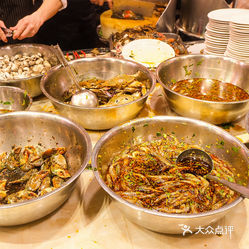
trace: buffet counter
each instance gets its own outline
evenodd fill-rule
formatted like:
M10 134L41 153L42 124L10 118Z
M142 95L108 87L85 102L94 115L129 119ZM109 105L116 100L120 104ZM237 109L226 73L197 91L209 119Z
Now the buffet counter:
M53 249L59 248L64 249L74 248L81 249L110 249L114 248L123 249L135 249L164 248L171 249L190 248L194 249L207 248L247 249L249 244L249 201L246 199L241 203L230 213L209 228L199 228L198 232L193 232L191 227L186 230L182 223L183 234L179 235L173 235L161 234L150 231L132 223L120 212L116 205L103 190L95 179L92 170L88 168L81 175L76 187L68 201L60 208L46 217L37 221L25 225L10 227L0 227L0 249L24 248ZM146 105L139 115L139 117L159 115L175 115L168 107L165 95L161 86L157 84L153 92L147 101ZM34 99L31 111L42 111L56 113L50 101L43 96ZM235 135L245 135L244 123L244 119L230 127L226 127L231 134ZM92 141L93 146L105 132L88 131Z
M43 219L25 225L13 227L0 227L0 249L24 248L27 249L31 248L44 249L75 249L110 249L114 248L125 249L148 249L155 248L180 249L191 248L195 249L206 248L247 249L249 242L249 201L245 200L231 213L212 226L214 228L220 226L224 228L224 234L220 236L212 234L201 234L203 233L188 235L167 235L156 233L135 225L125 218L119 210L97 183L91 170L85 170L81 176L72 195L66 203L59 209ZM225 234L225 228L232 227L230 239L229 233ZM97 134L90 134L92 138L97 139Z

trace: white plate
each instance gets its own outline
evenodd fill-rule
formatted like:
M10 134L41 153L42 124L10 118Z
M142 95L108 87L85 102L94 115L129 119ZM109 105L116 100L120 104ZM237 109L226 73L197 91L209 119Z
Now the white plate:
M234 50L247 52L249 51L249 45L248 47L238 46L234 45L229 43L227 47Z
M222 38L229 38L229 33L225 33L213 31L209 29L206 30L206 34L207 34L211 36L219 38L219 37Z
M223 27L225 28L216 25L216 26L209 25L211 24L209 22L208 25L206 27L207 30L212 30L213 31L225 33L224 32L226 33L229 32L229 26Z
M166 60L175 56L175 52L173 48L169 45L166 43L156 39L139 39L131 42L125 45L122 50L122 55L125 59L132 60L141 64L147 67L156 67L162 62Z
M219 42L209 40L205 40L205 44L207 44L211 46L219 48L217 47L226 47L228 43L228 42L219 43Z
M209 34L205 33L205 39L210 40L212 40L216 42L216 41L219 42L228 42L229 38L230 37L225 38L227 37L218 37L211 35L207 35Z
M233 36L245 38L249 38L249 31L248 29L248 33L244 32L238 32L234 30L231 30L230 35L231 36Z
M249 57L249 53L247 53L239 52L229 48L227 48L227 51L229 51L229 53L233 54L240 57Z
M239 38L233 37L231 37L229 41L230 42L231 41L237 44L246 45L249 43L249 40L243 40Z
M226 8L224 9L220 9L212 11L208 13L208 18L217 21L223 22L227 22L231 21L232 18L236 16L247 15L249 12L249 10L245 9L233 8Z
M233 23L238 24L238 25L243 27L243 26L247 27L245 26L249 26L249 10L246 11L248 12L244 12L239 15L232 16L231 21Z
M206 54L215 55L221 56L225 54L224 53L220 53L210 52L206 50L204 50L205 55Z

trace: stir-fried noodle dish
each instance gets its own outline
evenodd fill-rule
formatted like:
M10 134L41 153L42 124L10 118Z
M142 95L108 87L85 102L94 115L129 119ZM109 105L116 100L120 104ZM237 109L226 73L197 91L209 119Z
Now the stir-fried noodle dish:
M181 152L190 148L202 148L191 145L179 140L172 134L163 134L162 139L150 141L128 147L115 156L111 161L106 175L104 179L107 185L117 194L127 201L141 207L162 212L179 214L184 213L199 213L217 209L235 200L238 196L238 194L222 184L209 180L202 176L195 174L189 170L188 166L176 163L176 159ZM225 161L212 154L209 153L213 161L214 167L212 174L224 179L231 181L235 181L231 166Z

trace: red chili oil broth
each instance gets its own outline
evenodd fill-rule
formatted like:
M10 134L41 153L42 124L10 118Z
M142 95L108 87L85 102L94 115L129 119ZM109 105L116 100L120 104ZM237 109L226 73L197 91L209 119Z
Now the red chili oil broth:
M239 87L230 83L225 83L218 80L213 79L199 78L189 79L181 80L175 83L171 83L169 86L170 89L182 95L197 99L211 101L224 102L228 102L241 101L249 99L249 95L246 91Z

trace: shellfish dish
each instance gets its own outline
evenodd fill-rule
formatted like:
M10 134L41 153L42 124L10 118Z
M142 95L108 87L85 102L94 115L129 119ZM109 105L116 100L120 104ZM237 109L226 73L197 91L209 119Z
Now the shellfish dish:
M113 157L108 166L107 172L103 178L108 187L125 200L140 207L167 213L180 214L184 213L191 214L205 212L217 209L235 200L238 196L238 194L222 184L207 179L203 176L195 174L187 165L180 163L176 163L177 156L185 150L191 148L199 148L199 146L187 144L183 140L179 139L173 134L164 134L158 133L159 139L137 144L127 147ZM209 153L213 161L214 167L212 174L216 176L230 181L235 183L235 177L228 162L225 161L213 154Z
M86 79L78 83L83 88L81 89L86 89L91 91L95 93L98 99L99 103L99 107L107 107L120 105L128 103L138 99L146 94L149 88L149 79L143 72L139 71L133 75L121 74L123 75L118 75L110 79L106 80L95 78ZM73 85L70 89L64 92L63 97L65 103L70 104L72 96L78 91L77 87Z
M5 80L11 80L22 79L26 78L33 77L43 74L49 70L52 67L51 62L49 62L48 58L40 53L36 53L30 54L26 53L20 54L22 53L19 53L13 56L5 55L0 56L0 80L4 81Z
M71 177L65 155L66 151L66 147L61 147L44 150L41 145L36 145L38 146L13 147L9 153L3 152L0 156L0 204L11 204L27 200L44 195L60 187L65 181Z

